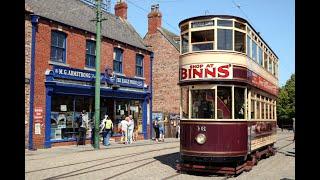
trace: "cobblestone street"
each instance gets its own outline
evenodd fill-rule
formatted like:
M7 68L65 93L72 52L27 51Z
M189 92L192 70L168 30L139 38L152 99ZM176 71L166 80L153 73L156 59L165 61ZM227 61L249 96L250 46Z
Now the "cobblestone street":
M205 176L200 174L196 175L184 174L177 173L175 169L175 162L179 156L179 143L178 139L168 139L163 143L158 143L148 140L135 142L134 144L128 145L118 144L113 142L111 146L107 148L101 146L101 150L94 150L91 145L81 146L54 147L50 149L40 149L36 151L25 151L25 175L26 179L111 179L259 179L263 180L286 179L295 179L295 143L292 141L293 135L292 131L284 131L278 130L278 139L276 146L278 153L274 156L259 161L258 165L253 167L251 171L242 173L238 177L232 178L221 176Z

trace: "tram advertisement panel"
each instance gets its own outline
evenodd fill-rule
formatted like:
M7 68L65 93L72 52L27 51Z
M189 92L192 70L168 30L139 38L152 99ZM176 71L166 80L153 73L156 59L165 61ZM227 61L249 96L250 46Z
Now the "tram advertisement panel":
M196 64L190 64L184 65L180 67L180 80L184 81L185 80L190 80L209 79L232 79L233 77L233 73L232 66L231 64L219 63L198 63Z

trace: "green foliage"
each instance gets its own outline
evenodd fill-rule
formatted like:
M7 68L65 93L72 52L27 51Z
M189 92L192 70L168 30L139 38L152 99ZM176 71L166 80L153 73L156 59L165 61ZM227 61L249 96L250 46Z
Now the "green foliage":
M295 116L295 74L292 74L290 78L283 87L280 88L279 95L277 102L277 116L279 124L285 123L289 121L290 122L292 122L292 118L296 117Z

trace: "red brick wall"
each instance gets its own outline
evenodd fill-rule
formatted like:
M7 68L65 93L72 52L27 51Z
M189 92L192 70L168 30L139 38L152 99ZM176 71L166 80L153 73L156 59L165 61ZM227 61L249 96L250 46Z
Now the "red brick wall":
M45 73L46 69L52 69L52 65L49 65L50 58L51 36L51 30L58 29L58 24L41 19L40 19L36 36L35 70L35 86L34 107L42 107L43 111L43 119L41 129L41 135L33 135L34 139L34 144L36 148L43 148L45 137L44 138L45 128L45 111L46 107L45 80ZM123 61L124 68L124 74L128 77L133 77L135 74L135 61L136 55L139 51L143 54L145 58L144 63L144 74L146 79L146 83L150 82L149 76L150 72L150 58L149 53L143 50L140 50L134 47L124 44L105 38L103 38L101 48L101 72L103 72L107 64L111 68L113 68L113 48L119 44L124 51L124 63ZM86 39L90 39L92 35L83 31L68 27L62 25L62 31L67 34L67 50L66 63L69 67L74 68L84 69L85 65Z
M124 2L116 4L114 10L115 8L115 15L118 16L119 16L124 19L127 19L127 9L128 7L126 3Z
M152 74L153 80L153 111L160 111L166 113L179 113L179 106L180 90L177 84L179 79L179 52L158 30L157 33L151 34L147 34L144 40L147 45L151 45L151 48L154 53L153 70Z

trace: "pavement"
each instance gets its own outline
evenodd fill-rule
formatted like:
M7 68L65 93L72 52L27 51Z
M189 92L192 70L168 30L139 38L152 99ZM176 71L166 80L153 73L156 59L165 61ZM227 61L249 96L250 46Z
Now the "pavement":
M251 171L242 173L236 177L229 177L212 175L180 173L175 170L176 161L179 157L179 139L172 138L168 138L163 142L157 142L150 140L141 140L128 145L111 142L111 146L105 147L101 145L99 150L95 150L90 144L83 146L74 146L76 145L55 147L47 149L39 149L35 151L25 150L25 178L30 180L47 179L104 179L126 179L130 180L135 179L190 179L234 179L245 180L249 179L260 180L288 180L295 179L295 144L292 131L285 131L278 130L277 135L277 143L274 145L277 150L277 154L268 158L260 160L257 166L254 166Z

